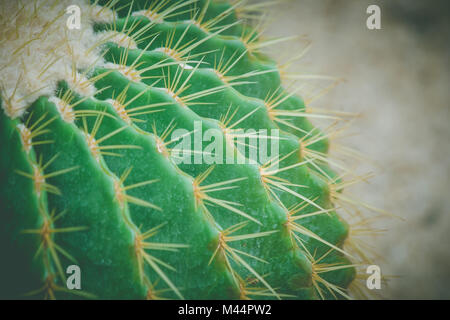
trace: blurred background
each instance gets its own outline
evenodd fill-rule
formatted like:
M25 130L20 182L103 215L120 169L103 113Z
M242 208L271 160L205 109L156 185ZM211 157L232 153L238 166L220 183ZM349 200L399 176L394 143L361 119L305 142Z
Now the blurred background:
M403 0L285 0L269 9L273 17L264 35L271 37L302 34L304 38L271 47L270 55L295 55L305 47L304 36L312 41L312 46L306 55L290 66L288 71L304 75L319 74L345 78L343 82L319 99L312 102L313 107L361 113L348 130L352 135L345 138L345 143L364 154L374 162L365 162L354 170L360 172L371 172L375 175L366 183L359 184L350 191L356 198L400 216L405 219L386 219L381 223L386 230L371 243L383 258L375 261L380 265L382 273L390 278L388 285L383 285L381 291L384 298L405 299L450 299L450 104L449 84L450 68L450 0L423 1ZM366 27L367 7L376 3L381 9L381 30L370 30Z

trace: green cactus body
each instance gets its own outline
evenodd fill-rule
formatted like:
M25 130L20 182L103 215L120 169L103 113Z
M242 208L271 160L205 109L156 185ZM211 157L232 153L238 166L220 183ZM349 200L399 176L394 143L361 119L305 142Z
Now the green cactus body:
M155 298L218 299L262 298L307 299L348 297L346 289L355 277L352 256L342 248L349 232L348 225L336 214L333 200L338 191L338 176L329 167L327 158L328 138L310 123L303 99L283 90L277 64L259 52L265 45L255 29L239 20L240 6L223 1L121 1L100 1L84 5L80 2L81 14L94 19L88 26L97 39L91 51L97 54L96 62L81 68L74 53L67 77L51 79L51 91L37 91L22 99L13 88L22 86L2 77L3 85L0 118L0 191L1 214L0 245L3 259L0 265L1 297L133 299ZM256 136L243 134L244 144L239 141L235 129L279 131L279 159L250 164L252 149L245 144ZM199 135L199 131L220 133L213 139L224 142L213 149L212 140L204 142L199 155L193 144L180 162L180 142L186 136ZM81 268L82 290L68 290L66 268L74 264ZM213 156L223 154L223 163L195 163L195 157ZM42 32L80 32L49 27ZM25 47L10 55L32 55ZM175 140L171 134L180 129L187 133ZM44 74L53 68L43 62L39 69ZM70 3L58 2L56 6L63 12ZM6 31L3 49L12 36ZM45 48L45 36L38 39ZM6 1L1 0L0 8L6 8ZM70 46L70 42L52 45ZM46 10L46 4L36 10ZM32 8L28 11L33 22Z

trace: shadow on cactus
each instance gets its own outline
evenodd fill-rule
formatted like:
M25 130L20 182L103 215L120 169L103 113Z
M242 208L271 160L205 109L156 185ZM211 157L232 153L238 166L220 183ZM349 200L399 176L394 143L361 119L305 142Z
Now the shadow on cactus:
M248 4L243 1L91 1L33 1L23 6L8 0L0 0L2 38L0 42L1 75L0 158L1 248L2 252L0 296L4 298L197 299L304 299L351 298L363 288L348 291L359 266L369 263L362 244L349 236L349 225L336 213L337 207L352 211L356 201L342 194L348 169L327 157L329 138L334 130L321 131L309 121L313 118L339 119L339 115L311 112L300 97L286 90L281 82L283 73L276 63L261 52L263 48L286 39L263 39L257 23L264 6ZM68 266L79 266L81 278L78 288L70 290Z

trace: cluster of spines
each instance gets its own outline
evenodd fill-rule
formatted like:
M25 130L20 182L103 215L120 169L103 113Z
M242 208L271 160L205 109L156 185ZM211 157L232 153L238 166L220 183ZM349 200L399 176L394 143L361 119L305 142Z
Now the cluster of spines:
M152 5L143 13L135 8L133 2L128 8L119 5L119 1L109 1L107 6L127 10L124 18L97 28L117 32L119 28L124 37L112 37L105 58L111 60L112 69L94 68L83 72L91 78L84 80L83 86L91 85L100 88L91 96L80 97L75 87L72 91L62 82L58 97L49 99L55 103L54 115L41 126L37 124L18 125L24 149L38 149L41 155L46 150L58 149L54 141L46 140L39 143L33 139L39 135L52 136L49 128L55 121L84 137L87 149L99 165L95 170L110 180L123 224L132 231L139 278L147 290L146 297L157 297L155 283L162 280L179 298L181 293L160 266L171 269L169 264L147 253L152 249L175 250L188 244L152 243L145 241L156 233L155 225L144 232L136 225L128 208L144 207L145 214L154 214L152 210L160 211L158 205L139 197L129 195L128 191L148 185L155 180L137 181L127 187L123 185L127 176L133 176L131 167L123 168L127 162L116 157L134 159L127 151L146 149L140 144L124 145L119 136L126 131L133 142L140 140L154 146L164 159L170 160L170 144L175 141L165 141L175 121L179 127L192 131L192 119L202 120L204 126L218 129L281 128L289 132L283 134L283 139L288 140L281 148L285 156L278 161L287 163L281 169L271 170L274 161L256 166L241 166L239 171L253 174L260 185L246 185L266 192L267 204L277 213L272 215L276 228L270 230L251 214L243 211L251 206L207 194L214 192L229 198L240 198L230 191L248 177L222 179L231 171L229 167L218 166L219 175L208 185L201 185L213 172L213 167L170 164L171 168L191 183L192 198L196 210L208 225L214 245L208 264L217 263L228 273L222 281L227 282L232 297L247 297L251 294L273 297L290 296L282 291L295 292L292 288L279 288L281 293L277 292L264 277L271 277L255 270L255 266L265 271L259 264L269 264L276 271L277 266L248 252L232 247L227 243L242 240L255 241L276 234L291 241L289 245L295 260L303 261L304 279L311 279L314 291L305 295L323 297L327 294L346 297L345 289L323 279L320 274L355 267L341 256L350 254L339 248L346 235L345 228L341 227L339 239L325 240L327 231L316 227L327 225L326 219L335 219L334 209L329 202L329 196L345 198L332 191L327 197L328 183L332 185L339 179L327 168L326 147L326 136L307 124L305 118L316 116L306 113L302 101L282 90L277 77L278 73L270 63L252 63L260 54L256 51L263 46L256 35L246 29L240 30L242 52L217 52L205 49L201 45L210 41L223 43L240 41L223 39L220 34L230 34L236 23L221 25L233 14L235 7L229 7L214 19L208 20L206 14L212 5L208 0L196 11L197 1L171 5L169 1L161 1L159 6ZM33 180L35 186L46 186L45 191L55 193L60 191L44 180L71 171L74 167L41 175L19 172ZM188 26L182 24L178 40L174 40L179 23L164 21L169 16L174 17L176 11L182 9L181 14L190 13ZM52 105L42 98L33 106L41 115L37 122L43 121ZM305 186L297 184L306 177L311 177L318 187L311 195L303 195ZM228 106L236 105L231 114L239 120L231 125L227 115L231 107L217 111L217 105L210 102L211 98ZM308 224L315 232L296 222L301 219L310 220L319 217L324 217L317 225L312 221ZM245 59L249 70L236 75L238 61ZM56 254L51 254L54 267L62 276ZM66 227L59 230L70 231L81 231L83 227ZM145 271L144 261L156 277L150 278ZM268 81L276 90L263 92ZM211 214L207 208L208 203L216 208L216 214ZM248 285L257 282L264 288L252 289ZM235 80L244 78L251 79L240 86ZM331 258L332 263L324 267L319 262ZM229 236L242 229L250 231L245 234ZM106 145L101 144L108 139L119 142ZM49 214L49 220L43 220L41 231L46 225L46 221L53 223ZM204 33L201 39L197 30L190 34L196 27ZM165 33L164 45L158 46L158 39L164 38ZM314 259L316 251L322 251L320 258ZM352 276L347 274L344 287ZM248 99L243 96L251 96L262 100ZM99 131L105 132L101 137L96 137ZM53 158L44 167L52 166ZM225 138L231 132L224 129ZM269 81L265 76L275 74ZM202 118L216 118L217 122ZM67 252L58 246L60 253ZM140 14L151 20L147 22ZM257 114L259 119L251 121ZM37 229L27 230L32 233Z

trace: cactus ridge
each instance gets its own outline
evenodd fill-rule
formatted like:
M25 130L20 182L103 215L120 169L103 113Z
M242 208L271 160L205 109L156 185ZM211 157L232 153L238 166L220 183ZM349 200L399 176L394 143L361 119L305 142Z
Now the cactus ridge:
M331 167L336 164L327 156L330 135L313 126L309 119L322 116L308 111L304 100L283 88L279 66L260 52L262 48L285 39L262 40L259 30L239 20L247 12L241 2L209 1L109 1L94 1L88 8L104 8L90 11L101 17L91 28L100 36L94 47L101 51L100 62L81 69L74 58L70 76L58 80L53 94L41 94L19 114L8 113L14 101L6 90L2 91L0 119L0 175L3 224L0 239L2 249L9 258L2 266L2 295L55 298L186 299L287 299L349 298L347 288L355 277L355 253L342 249L350 227L336 212L336 201L353 201L340 194L344 184ZM267 141L278 139L280 157L257 163L249 162L254 150L246 144L255 136L238 130L268 130ZM191 145L180 162L180 138L210 130L220 133L213 138L224 142L219 148L198 151ZM82 290L66 290L66 266L78 264L82 271ZM225 161L214 165L194 162L196 157L212 156L223 153ZM174 130L185 130L183 137L173 138ZM279 138L269 135L272 129L280 129Z

